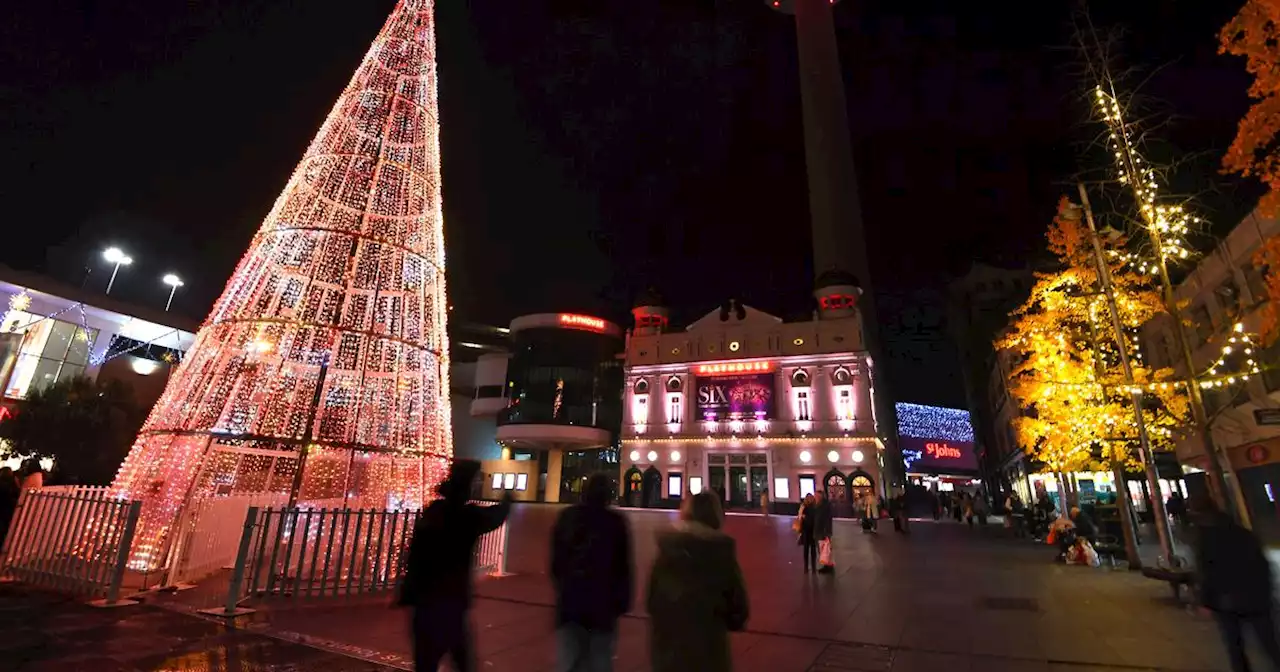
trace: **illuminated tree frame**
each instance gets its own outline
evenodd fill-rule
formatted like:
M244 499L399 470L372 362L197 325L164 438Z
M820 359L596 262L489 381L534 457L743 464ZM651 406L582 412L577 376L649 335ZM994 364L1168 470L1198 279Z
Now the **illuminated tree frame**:
M417 508L425 501L452 459L450 420L435 47L432 0L401 0L357 69L256 235L147 421L113 484L117 494L145 502L131 564L139 570L160 566L170 529L190 498L230 492L289 492L293 487L300 454L307 457L297 497L300 504Z

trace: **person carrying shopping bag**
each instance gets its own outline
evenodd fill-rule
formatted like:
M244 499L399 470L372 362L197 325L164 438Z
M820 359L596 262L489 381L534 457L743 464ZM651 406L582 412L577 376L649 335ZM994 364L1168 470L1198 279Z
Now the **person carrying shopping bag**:
M815 504L812 512L814 519L813 535L818 545L818 573L834 573L834 561L831 546L831 538L833 530L833 513L831 504L824 492L819 491L816 497Z

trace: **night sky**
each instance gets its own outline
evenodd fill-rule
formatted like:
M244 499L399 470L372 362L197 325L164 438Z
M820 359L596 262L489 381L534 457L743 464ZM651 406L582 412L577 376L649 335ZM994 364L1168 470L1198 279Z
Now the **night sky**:
M451 297L458 318L502 323L525 311L579 310L623 320L637 290L654 285L684 323L732 296L785 317L810 310L807 204L792 21L755 0L452 0L437 7L445 206ZM203 316L391 8L393 0L221 0L217 2L44 0L17 4L0 25L0 193L6 218L0 262L94 287L105 284L108 271L95 252L114 242L138 259L112 290L135 302L163 305L162 273L173 270L188 280L174 310ZM1071 2L844 1L836 9L874 283L885 295L884 320L896 390L905 400L959 404L963 401L942 330L941 289L974 260L1017 266L1036 255L1056 201L1081 163L1078 143L1092 137L1071 43ZM1236 2L1132 0L1093 4L1093 20L1104 28L1125 27L1124 63L1138 67L1153 108L1174 115L1164 134L1171 153L1196 153L1179 178L1206 194L1210 217L1230 222L1251 204L1249 192L1216 175L1216 164L1247 104L1243 62L1216 54L1216 30L1237 10Z

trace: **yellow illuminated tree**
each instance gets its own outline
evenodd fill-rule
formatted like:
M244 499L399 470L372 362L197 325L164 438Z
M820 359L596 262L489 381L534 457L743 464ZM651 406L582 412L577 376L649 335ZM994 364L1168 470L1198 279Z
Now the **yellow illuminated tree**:
M1186 401L1169 369L1153 370L1142 362L1137 335L1138 328L1163 310L1160 295L1148 277L1129 269L1123 253L1124 240L1116 236L1102 241L1123 333L1116 335L1099 279L1091 233L1082 221L1080 208L1064 198L1047 233L1048 248L1059 260L1057 271L1039 274L1028 300L1012 314L1011 325L995 346L1013 353L1015 362L1009 374L1009 391L1025 413L1015 421L1015 434L1023 450L1055 473L1138 468L1140 464L1137 453L1138 429L1132 403L1135 387L1143 391L1143 419L1153 447L1169 446L1186 421ZM1126 382L1120 363L1118 339L1123 339L1133 367L1133 385Z

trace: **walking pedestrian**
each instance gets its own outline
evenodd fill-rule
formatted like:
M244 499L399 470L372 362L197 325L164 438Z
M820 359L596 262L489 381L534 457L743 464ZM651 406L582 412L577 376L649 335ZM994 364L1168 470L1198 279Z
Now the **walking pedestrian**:
M679 521L673 529L659 533L657 537L658 554L651 571L647 597L650 633L651 672L728 672L733 669L728 633L744 628L749 616L748 598L733 538L720 531L723 516L719 501L709 493L699 493L683 500Z
M1252 630L1272 670L1280 670L1280 648L1274 623L1270 566L1258 540L1250 531L1238 525L1222 512L1210 498L1193 498L1192 520L1196 527L1195 543L1196 565L1199 576L1199 592L1203 607L1212 612L1216 619L1234 672L1248 672L1251 668L1248 662L1243 641L1243 631L1246 626Z
M760 498L761 513L768 518L770 515L770 500L768 490L765 489L761 491Z
M472 672L475 668L467 619L471 600L472 566L477 540L484 534L501 526L510 511L510 492L506 492L501 503L494 507L467 504L481 464L473 460L454 460L448 478L436 489L441 497L425 509L415 527L406 565L406 575L401 589L400 604L413 607L412 622L415 669L435 671L447 653L459 672Z
M879 507L879 501L876 495L872 492L868 492L862 497L863 511L863 516L862 525L864 533L875 533L878 523Z
M804 572L807 573L818 570L817 553L817 546L814 533L815 507L815 496L811 494L804 497L798 516L798 543L802 549Z
M557 519L552 536L551 577L555 588L559 667L560 672L611 672L618 619L631 608L633 589L633 565L629 530L625 518L608 507L613 483L605 473L596 473L589 478L584 489L581 503L563 510Z
M813 511L814 517L813 535L818 547L818 556L819 566L817 571L821 573L834 573L834 566L833 549L831 548L833 528L833 519L834 515L831 503L823 491L817 491Z

